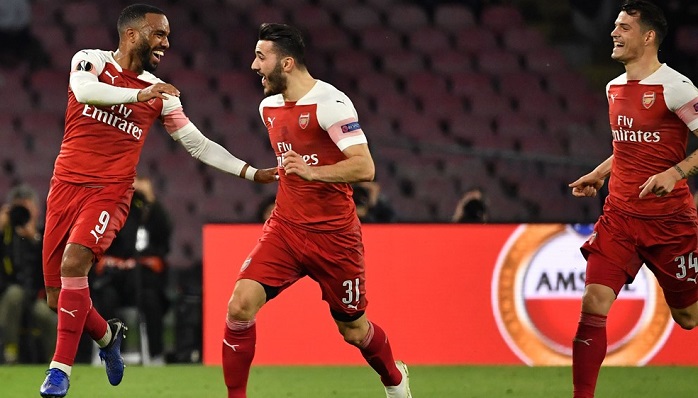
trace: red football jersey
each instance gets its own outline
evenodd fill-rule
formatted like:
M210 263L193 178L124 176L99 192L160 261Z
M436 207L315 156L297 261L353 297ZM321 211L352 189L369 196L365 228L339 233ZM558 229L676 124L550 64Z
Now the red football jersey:
M686 180L679 181L671 193L663 197L652 195L639 199L640 187L650 176L662 172L685 159L689 130L698 130L698 91L689 79L664 64L654 73L641 81L633 80L628 81L625 73L608 83L606 91L609 105L609 115L613 141L613 159L607 204L622 211L636 216L652 218L678 213L693 205L692 195Z
M334 164L346 158L342 150L352 145L368 143L358 121L358 116L353 104L346 95L328 83L318 81L315 85L305 96L295 103L285 102L281 94L265 98L260 105L260 115L268 130L271 144L277 158L280 177L275 206L272 216L306 229L317 231L327 231L344 229L357 221L356 210L352 196L353 190L349 184L343 183L308 182L295 175L286 175L281 166L283 154L291 149L303 156L309 166L318 166Z
M79 184L96 183L132 182L135 176L137 165L144 142L150 128L156 119L162 119L170 135L189 122L181 109L181 101L176 97L171 97L167 100L153 99L147 102L138 102L108 106L89 105L78 102L70 86L68 92L68 102L65 118L65 131L59 154L55 162L54 175L60 180ZM144 72L139 75L131 71L122 69L114 59L112 52L97 50L81 50L72 58L71 71L87 71L96 75L100 82L119 87L142 89L161 81L149 72Z

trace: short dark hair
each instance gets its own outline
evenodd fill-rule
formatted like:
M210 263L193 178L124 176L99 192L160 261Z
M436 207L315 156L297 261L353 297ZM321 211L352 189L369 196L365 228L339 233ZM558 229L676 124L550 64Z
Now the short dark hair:
M625 11L629 15L634 16L638 16L640 24L644 29L655 31L657 47L659 46L667 35L668 25L665 15L661 8L654 3L648 0L626 0L621 7L621 11Z
M296 64L302 67L306 67L305 56L305 45L301 31L294 27L286 24L274 23L264 23L260 25L258 40L269 41L273 42L275 48L279 55L286 57L291 57L295 59Z
M154 14L165 15L164 11L154 6L143 4L133 4L124 8L120 14L117 23L117 29L120 34L128 28L132 26L134 22L143 20L146 14L150 13Z

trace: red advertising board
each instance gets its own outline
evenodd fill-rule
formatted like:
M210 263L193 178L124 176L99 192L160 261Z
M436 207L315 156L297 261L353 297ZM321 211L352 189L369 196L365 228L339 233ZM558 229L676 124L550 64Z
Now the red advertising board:
M578 247L586 238L589 230L555 224L533 225L397 224L369 225L363 227L367 269L368 317L387 332L396 356L412 364L510 364L553 365L570 363L571 343L579 313L584 266ZM343 342L316 285L307 277L264 306L257 318L257 345L255 364L363 364L363 359L357 350ZM684 348L691 346L690 333L673 326L660 291L650 273L643 273L621 294L609 317L609 353L606 363L624 365L661 364L698 364L698 358ZM203 312L203 360L205 364L221 364L221 345L227 304L240 268L261 233L261 225L208 225L204 227Z

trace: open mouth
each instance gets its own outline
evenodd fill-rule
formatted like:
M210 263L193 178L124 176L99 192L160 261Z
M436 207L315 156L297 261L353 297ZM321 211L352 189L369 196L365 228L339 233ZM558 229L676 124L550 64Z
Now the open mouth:
M162 50L154 50L152 53L153 56L156 61L159 62L164 55L164 51Z

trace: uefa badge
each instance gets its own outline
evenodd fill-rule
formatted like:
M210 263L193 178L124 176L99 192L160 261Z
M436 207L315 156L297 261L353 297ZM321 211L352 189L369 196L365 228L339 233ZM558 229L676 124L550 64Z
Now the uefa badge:
M587 239L593 239L591 227L556 224L521 225L511 236L499 255L492 280L492 307L499 331L509 347L527 365L570 365L572 361L572 342L580 315L581 298L584 291L586 263L579 249ZM664 302L662 293L651 272L643 266L632 284L624 286L615 303L607 325L608 341L608 352L604 363L610 365L635 366L646 364L664 344L672 330L673 324L670 313Z
M645 109L649 109L655 102L656 98L656 93L652 91L648 91L643 94L642 100L642 104Z
M309 124L310 118L310 113L307 112L305 113L300 114L299 119L299 125L302 129L306 129Z

